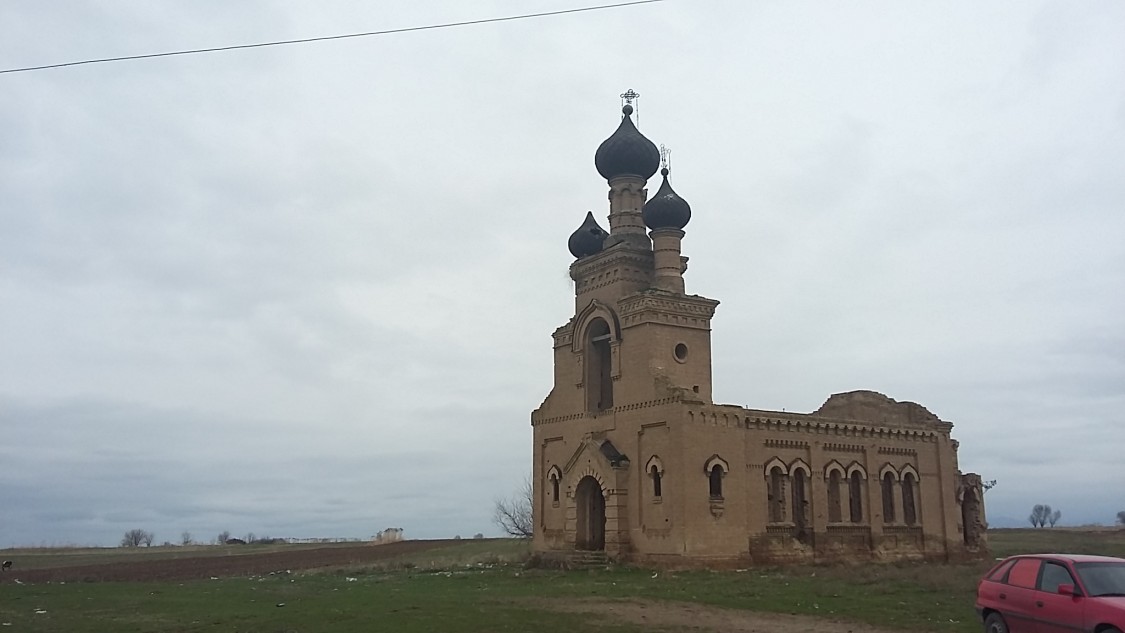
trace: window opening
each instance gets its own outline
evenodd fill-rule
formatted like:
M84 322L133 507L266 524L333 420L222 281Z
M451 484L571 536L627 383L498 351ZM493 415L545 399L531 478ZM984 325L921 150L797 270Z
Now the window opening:
M850 521L853 523L863 523L862 479L861 474L857 471L853 471L849 479L849 499Z
M1041 562L1041 559L1019 559L1008 573L1008 584L1031 589L1035 587Z
M611 345L612 335L606 321L602 319L595 319L588 328L586 352L587 356L586 362L587 372L585 383L587 395L587 407L592 412L599 412L613 408L612 362L612 352Z
M662 488L661 475L656 465L651 466L651 475L653 483L653 495L658 498L662 496Z
M783 499L784 491L783 473L779 466L775 466L770 470L768 496L770 521L774 523L779 523L785 521L784 503Z
M674 355L676 360L681 363L686 362L688 355L688 347L683 343L679 343L674 346Z
M711 468L709 479L709 489L710 497L716 499L720 499L723 497L722 492L722 485L723 471L721 466L717 464Z
M882 497L883 519L884 523L895 523L894 487L895 481L893 474L889 472L886 473L881 481Z
M903 476L902 485L903 508L904 522L908 525L915 525L917 522L916 497L915 491L917 487L913 473L907 473Z
M839 470L832 470L829 476L828 497L828 502L829 522L834 523L838 523L842 521L841 490L842 484Z
M808 512L807 485L808 477L803 469L795 469L791 475L793 488L793 521L797 530L798 538L802 540L806 536L805 531L808 521Z
M1057 594L1059 585L1065 584L1076 585L1074 581L1066 567L1058 563L1047 561L1044 564L1039 583L1039 590Z

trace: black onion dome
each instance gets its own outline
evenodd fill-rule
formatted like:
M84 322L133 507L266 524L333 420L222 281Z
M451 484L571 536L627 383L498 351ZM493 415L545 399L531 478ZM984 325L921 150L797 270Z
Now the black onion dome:
M663 181L658 191L644 206L642 212L642 218L647 227L654 229L670 228L681 229L689 222L691 215L690 205L673 190L668 179L669 170L665 168L661 170Z
M631 120L632 106L627 104L623 108L624 115L617 130L598 147L595 156L595 165L599 173L608 180L625 175L635 175L647 180L655 173L660 163L660 153L656 146L638 131Z
M602 250L604 241L608 234L595 220L592 212L588 212L584 222L570 237L568 243L569 250L576 258L580 258L598 253Z

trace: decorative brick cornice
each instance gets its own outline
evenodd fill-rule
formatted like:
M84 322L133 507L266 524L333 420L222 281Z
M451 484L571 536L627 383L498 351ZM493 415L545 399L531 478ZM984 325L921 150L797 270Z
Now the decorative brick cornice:
M709 329L711 318L720 302L696 295L679 295L660 290L650 289L624 298L618 302L622 328L651 322L666 323L702 329Z
M763 441L764 446L771 448L792 449L809 449L809 442L801 440L783 439L774 439L770 438Z
M914 456L918 455L915 449L900 448L896 447L880 446L878 449L878 454L885 455Z
M861 445L830 442L823 444L822 449L827 452L856 453L865 453L865 448Z
M877 440L925 442L936 442L939 437L949 437L946 429L933 430L914 427L895 427L827 418L805 414L751 410L729 405L715 405L688 410L688 420L695 423L776 432L785 432Z
M576 294L580 295L616 283L623 282L644 287L651 285L654 267L652 251L635 248L631 248L626 244L618 244L597 255L582 259L573 263L570 270L570 276L574 280Z
M630 248L625 244L617 244L596 255L575 261L571 266L571 278L576 280L593 276L623 265L643 268L645 267L652 268L653 254L651 250L643 250L635 248Z
M556 329L553 333L554 347L556 348L568 346L572 344L573 337L574 319L572 318L565 324Z
M544 417L540 410L533 411L531 417L533 426L556 423L579 419L600 417L619 412L638 410L680 402L682 397L678 394L671 397L620 405L596 414L585 412L574 413L549 417Z

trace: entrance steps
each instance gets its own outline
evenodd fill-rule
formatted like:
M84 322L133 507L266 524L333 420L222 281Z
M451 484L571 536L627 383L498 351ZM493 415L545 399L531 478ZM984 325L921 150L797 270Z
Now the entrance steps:
M610 567L612 563L605 551L591 551L579 550L573 552L568 555L566 560L568 568L573 569L586 569L590 570L599 569L606 569Z

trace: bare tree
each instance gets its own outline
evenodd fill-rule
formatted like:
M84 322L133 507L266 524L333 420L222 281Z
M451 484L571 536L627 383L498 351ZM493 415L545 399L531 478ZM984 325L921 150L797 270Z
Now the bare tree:
M184 531L181 535L181 545L187 546L192 544L192 536L190 532Z
M530 478L525 478L523 486L520 492L507 499L499 499L495 500L494 521L507 535L519 538L531 538L534 532L533 509L533 497L532 484Z
M1061 517L1061 511L1056 509L1047 517L1047 520L1050 526L1050 527L1054 527L1058 521Z
M1125 526L1125 510L1117 512L1116 518L1119 525Z
M1029 520L1033 526L1038 528L1045 527L1052 514L1052 508L1048 505L1038 504L1033 507L1031 514L1029 516Z
M224 531L219 533L219 534L216 538L217 544L221 545L224 544L231 538L229 530L224 530Z
M142 529L133 529L126 532L120 543L120 547L138 547L143 544L150 547L155 535Z

